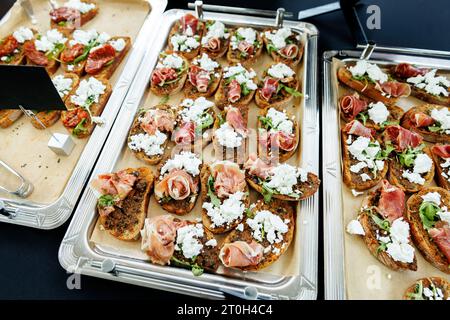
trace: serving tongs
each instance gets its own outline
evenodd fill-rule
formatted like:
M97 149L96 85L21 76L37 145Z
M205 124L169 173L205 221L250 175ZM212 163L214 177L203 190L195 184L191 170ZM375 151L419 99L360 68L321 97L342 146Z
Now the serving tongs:
M1 185L0 186L0 190L19 197L24 198L28 197L32 192L34 188L32 184L27 180L19 173L5 162L0 159L0 166L2 167L11 174L17 178L20 182L20 184L18 188L14 190L12 190L8 188ZM3 209L0 205L0 210Z

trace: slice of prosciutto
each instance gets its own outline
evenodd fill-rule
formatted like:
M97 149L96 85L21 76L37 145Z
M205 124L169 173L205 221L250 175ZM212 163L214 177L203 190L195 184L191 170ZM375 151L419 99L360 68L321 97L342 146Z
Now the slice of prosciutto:
M250 55L253 54L254 50L254 46L251 44L245 41L240 41L238 45L238 50L242 52L243 53Z
M213 37L209 39L206 45L207 48L212 52L219 52L221 48L221 42L219 38L217 37Z
M51 10L49 14L52 21L56 23L68 21L75 21L81 18L81 14L79 10L73 8L65 7L62 7Z
M241 136L246 137L248 133L248 128L246 127L246 123L239 108L230 106L227 110L226 117L226 121L235 131L241 135Z
M423 68L419 68L407 63L400 63L395 67L394 72L396 76L404 79L412 77L415 77L419 75L425 75L429 70L430 69Z
M173 133L172 137L173 141L177 144L184 144L182 145L194 143L195 139L195 123L191 121L187 122L183 122Z
M405 193L401 189L391 185L386 179L382 180L381 193L378 205L378 210L384 218L388 220L391 224L395 220L403 216L403 214L405 207Z
M252 242L248 243L244 241L237 241L230 243L226 243L222 248L219 255L221 262L227 267L243 267L254 266L258 265L261 261L263 257L263 253L264 247L260 244L252 240Z
M84 45L78 43L68 48L67 48L62 52L60 57L61 61L68 63L73 61L83 53L85 47L84 46Z
M91 74L96 74L100 72L104 66L114 60L116 53L115 49L110 44L106 44L90 52L88 56L85 68L86 73Z
M366 110L368 105L366 100L361 99L358 94L354 94L352 95L346 95L341 98L339 102L339 104L341 111L345 116L347 118L352 120L361 112Z
M446 223L441 223L434 228L433 228L429 230L429 233L433 240L439 248L440 250L444 255L449 263L450 265L450 225Z
M0 57L6 56L12 54L19 46L19 44L17 40L11 35L10 35L3 39L3 40L0 44Z
M398 97L408 97L411 93L411 88L409 84L396 81L386 81L385 83L379 84L383 92L390 96L397 98Z
M160 198L169 196L175 200L182 200L187 198L191 193L195 192L196 188L193 179L186 171L178 169L174 169L167 174L166 174L162 180L159 180L155 186L155 194Z
M164 85L165 82L177 79L178 76L176 71L172 68L161 68L154 70L154 71L152 75L152 83L155 85Z
M253 154L250 154L248 159L245 163L244 165L244 169L248 170L248 174L256 176L262 179L266 179L271 174L269 174L272 168L272 166L261 159L257 157L256 153L251 153Z
M238 81L234 79L229 83L228 88L227 97L229 102L234 103L236 102L240 99L241 95L241 87Z
M274 78L268 77L266 77L264 81L263 86L260 92L260 94L263 99L267 101L269 101L273 95L277 90L278 86L278 80Z
M433 118L422 112L418 112L412 115L410 120L413 125L418 128L425 127L427 127L431 125L435 122Z
M155 109L150 112L146 112L144 116L140 118L140 125L143 130L150 135L154 135L157 129L161 131L169 132L173 131L174 127L174 117L168 111L161 109Z
M431 148L431 151L435 154L442 158L450 158L450 145L446 144L448 145L436 145Z
M236 163L226 161L222 161L214 164L210 166L212 175L214 179L214 188L216 193L219 198L223 198L240 191L243 192L245 189L246 185L244 172L242 171Z
M198 20L194 15L190 14L186 14L180 19L181 27L184 34L188 29L189 28L192 30L193 34L197 34Z
M358 120L354 120L350 122L346 124L346 125L343 129L343 131L349 134L360 136L368 138L372 138L374 134L374 130L366 127L360 122Z
M198 91L203 93L207 91L209 83L210 77L210 73L196 65L192 65L190 68L188 76L190 82L193 86L197 88Z
M36 49L34 41L26 41L23 47L25 56L35 64L37 65L44 66L48 65L49 61L47 57L43 52L39 51Z
M130 173L125 170L121 170L116 173L101 174L95 179L91 183L92 187L102 194L105 195L117 195L120 200L125 199L131 191L137 179L136 175Z
M259 135L258 141L262 147L266 149L266 150L270 148L275 149L282 150L287 152L292 151L295 147L295 134L287 134L285 131L269 132L266 130L260 130Z
M414 148L418 146L422 143L423 138L418 134L402 127L398 125L391 125L393 126L388 126L385 130L386 133L394 146L396 151L401 152L405 151L409 147Z
M279 50L279 54L284 58L289 59L293 59L298 56L299 48L296 44L290 44L284 47Z

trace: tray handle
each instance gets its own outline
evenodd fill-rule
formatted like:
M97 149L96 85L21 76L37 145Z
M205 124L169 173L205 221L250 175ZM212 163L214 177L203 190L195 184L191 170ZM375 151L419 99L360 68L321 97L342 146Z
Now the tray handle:
M20 186L15 190L10 190L7 188L0 185L0 190L4 191L10 194L18 196L22 198L26 198L27 197L32 193L33 189L33 185L27 180L19 173L2 160L0 160L0 166L3 167L8 171L18 178L21 182Z

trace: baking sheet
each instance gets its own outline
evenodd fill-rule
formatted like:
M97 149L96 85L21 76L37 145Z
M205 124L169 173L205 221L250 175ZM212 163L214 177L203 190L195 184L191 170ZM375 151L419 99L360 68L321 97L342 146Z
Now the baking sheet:
M41 204L48 204L57 200L63 192L68 181L89 139L74 139L76 146L69 157L56 155L46 146L50 137L50 132L67 134L68 132L60 121L46 130L35 129L28 118L23 116L8 129L0 129L0 149L2 153L1 158L34 185L34 192L25 200ZM145 19L149 13L150 7L148 2L144 0L98 0L97 3L100 9L97 16L80 29L95 29L99 32L104 31L111 35L130 36L133 43ZM10 17L5 20L0 29L0 37L4 36L21 26L27 26L42 31L47 31L50 27L49 11L50 7L47 0L31 1L38 24L32 25L18 3L12 8ZM131 49L110 80L111 85L115 87L131 52ZM0 185L6 185L17 184L16 179L3 175L0 179ZM21 199L7 193L0 191L0 197L7 199ZM62 73L61 67L56 74Z
M104 250L117 255L148 261L146 254L140 250L140 240L135 242L129 242L121 241L111 236L107 231L101 230L98 220L92 232L90 241ZM295 228L295 236L288 250L272 265L258 272L259 273L267 273L272 275L295 276L299 274L300 266L300 253L299 232L300 228ZM248 126L251 131L249 138L249 153L256 152L256 135L257 117L262 109L258 108L253 100L249 107ZM120 157L116 164L115 170L131 167L147 166L144 162L138 160L128 148L124 148ZM274 63L265 50L264 53L252 67L260 78L264 70ZM302 130L302 122L303 98L297 98L286 109L294 115L299 122L300 130ZM150 108L158 104L161 98L153 94L147 89L146 93L142 100L141 107ZM167 214L156 201L152 194L148 212L148 217ZM193 219L201 217L202 205L201 199L198 199L194 208L190 213L180 218L193 220ZM203 151L203 155L204 163L210 163L214 161L214 151L211 143ZM301 157L302 147L300 144L293 157L286 162L298 166L301 162ZM300 92L303 84L304 74L304 59L295 69L297 76L300 81ZM183 93L182 92L170 96L170 100L166 103L173 105L178 105L184 98ZM258 193L250 188L251 199L253 203L257 198ZM300 223L300 213L297 206L296 226ZM223 67L227 65L226 59L222 58L219 61ZM306 35L302 35L302 43L306 44ZM150 166L156 175L155 166ZM215 236L220 241L224 236ZM167 149L166 155L170 154L171 149ZM214 95L207 100L214 101ZM222 269L219 269L217 273L223 273ZM216 114L221 111L216 108Z
M418 271L394 271L385 266L374 257L371 254L361 237L344 232L345 262L345 272L347 296L348 299L375 299L390 300L401 299L406 289L414 283L419 278L434 276L438 276L446 279L450 282L450 276L438 270L425 260L416 247L416 252ZM352 195L351 190L342 181L342 197L343 223L344 229L350 221L356 218L364 198L368 192L356 197ZM339 59L333 58L331 71L332 88L337 98L341 97L345 93L350 89L339 83L337 77L337 71L339 67L345 66L345 62ZM426 103L413 97L399 99L397 105L403 108L405 111L417 105ZM338 101L335 101L338 114L340 109L338 106ZM449 78L450 73L442 73ZM338 133L340 142L340 130ZM381 65L379 61L374 62ZM336 117L340 119L339 113ZM345 122L341 121L341 125Z

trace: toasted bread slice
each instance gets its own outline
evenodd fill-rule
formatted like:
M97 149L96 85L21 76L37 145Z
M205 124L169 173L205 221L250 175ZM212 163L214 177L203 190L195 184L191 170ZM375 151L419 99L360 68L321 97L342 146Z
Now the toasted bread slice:
M181 91L186 81L188 73L189 65L189 64L188 60L184 57L180 55L179 56L183 59L184 63L183 70L176 80L170 81L170 83L165 84L161 86L160 85L156 85L153 81L151 81L150 88L153 93L159 96L170 95L176 94L177 93ZM170 51L169 54L171 53Z
M7 128L14 124L23 114L24 113L20 110L14 109L7 109L3 110L0 110L0 127L3 128Z
M411 120L413 116L417 113L421 112L430 115L432 109L439 109L446 108L450 110L450 107L443 106L430 104L424 104L426 105L417 106L410 109L403 115L401 122L401 126L412 131L419 133L426 141L434 143L450 143L450 134L441 133L437 132L433 132L428 129L428 127L423 128L419 128L414 125Z
M25 63L26 61L24 50L24 43L18 43L18 47L14 50L12 54L5 56L7 58L4 58L0 59L0 65L21 65ZM10 34L5 37L1 39L0 38L0 43L3 43L7 38L12 37L13 37L13 34ZM33 33L36 37L37 32L35 29L31 29Z
M211 79L210 80L206 92L199 92L196 86L193 85L190 80L188 76L188 78L185 84L184 91L184 95L188 98L195 99L202 96L205 97L211 97L216 91L219 86L221 80L222 74L222 68L219 64L219 67L215 69L210 74Z
M302 58L303 57L304 47L300 40L297 39L295 34L293 34L287 38L291 44L297 45L298 49L297 54L293 57L289 58L281 54L279 50L269 50L269 46L271 42L265 35L265 32L272 32L276 29L273 28L265 29L262 37L267 51L274 61L277 63L281 62L293 68L298 65Z
M436 289L438 288L441 290L443 295L442 300L448 300L450 297L450 283L446 280L440 277L430 277L426 278L418 279L414 284L407 288L402 299L407 300L432 300L423 295L423 287L424 288L428 288L431 290L432 284ZM417 291L418 288L422 288L420 292Z
M264 85L261 83L255 94L255 101L256 105L260 108L268 108L269 106L277 108L281 108L285 107L293 101L293 95L289 93L282 89L276 94L271 97L268 101L263 98L261 94L262 90L261 86ZM298 90L299 84L298 80L295 78L285 85L291 88L291 89Z
M450 263L424 227L420 216L419 209L423 201L422 196L430 192L438 192L441 196L441 201L448 207L450 207L450 195L449 191L438 187L428 187L411 196L407 201L406 206L406 214L410 225L412 237L415 244L421 252L425 259L438 269L445 273L450 274Z
M270 247L271 249L264 253L262 259L258 264L244 267L235 267L245 271L257 271L267 267L279 259L280 256L287 250L293 239L294 235L296 218L294 209L290 203L285 202L278 200L274 200L269 204L264 203L262 200L258 200L255 205L250 211L250 216L254 216L258 211L267 210L280 217L283 221L288 220L288 231L283 234L283 241L276 243L275 242L271 244L264 236L263 241L259 242L264 248ZM239 241L243 241L250 243L257 240L253 238L252 230L246 222L248 217L243 222L244 227L242 232L236 229L230 232L222 243L222 248L225 244Z
M179 25L177 22L172 28L169 34L168 39L168 48L169 50L178 54L189 60L190 60L194 58L200 53L201 45L201 39L203 35L204 29L204 23L200 21L199 20L198 27L198 31L193 37L197 37L199 43L198 47L189 51L180 51L174 50L173 44L172 43L170 39L175 35L180 34Z
M51 75L52 75L58 70L59 66L60 63L56 60L54 59L50 59L49 58L48 63L45 67L46 71ZM33 63L33 62L29 57L25 56L27 66L28 65L40 66L37 64Z
M75 21L69 21L61 23L57 23L50 19L50 24L51 28L55 28L57 29L65 35L68 36L77 28L79 28L84 25L91 20L98 14L99 10L98 3L97 5L95 0L84 0L81 2L87 3L91 3L96 4L96 6L96 7L92 9L85 13L81 13L80 18L79 20Z
M61 114L61 111L57 110L51 110L47 111L42 111L37 113L36 116L39 120L39 121L32 119L31 120L32 125L37 129L42 130L47 128L51 126L57 122L60 118ZM44 127L42 125L43 123Z
M450 190L450 183L448 179L449 175L448 176L449 172L450 168L445 168L441 166L447 161L445 159L436 154L432 151L431 150L431 154L434 162L435 168L435 178L439 186L447 190ZM436 146L440 146L440 144L436 144ZM444 169L448 171L444 173ZM444 175L443 174L447 175L447 179Z
M230 37L229 35L227 39L223 38L220 38L220 45L218 49L216 50L211 50L209 46L205 45L202 45L200 50L200 54L204 53L208 54L211 58L216 59L223 57L226 53L228 49L230 41ZM206 37L208 31L206 26L205 29L205 35ZM231 34L232 30L231 31L229 27L227 32ZM207 22L211 23L214 21L212 20L208 20Z
M121 240L131 241L136 240L140 237L140 231L143 227L147 212L149 203L150 195L152 191L154 178L152 171L149 168L141 167L136 169L130 168L126 169L127 173L133 174L137 174L137 179L133 187L133 189L122 202L120 207L115 206L115 211L106 216L100 216L99 219L101 225L113 236Z
M220 82L219 86L214 97L216 105L222 111L226 106L231 105L241 108L247 107L251 102L255 94L256 90L250 90L248 94L240 97L240 99L235 102L231 103L228 99L228 85L225 83L227 82L224 77ZM254 83L257 83L257 76L253 80Z
M250 54L245 57L243 56L241 51L238 49L233 49L231 43L232 42L230 42L227 54L227 59L230 64L234 64L241 63L244 67L249 67L255 63L261 54L263 49L263 41L261 35L259 34L261 33L256 30L256 40L259 44L259 45L255 50L253 54ZM233 31L233 33L231 37L236 36L237 29Z

